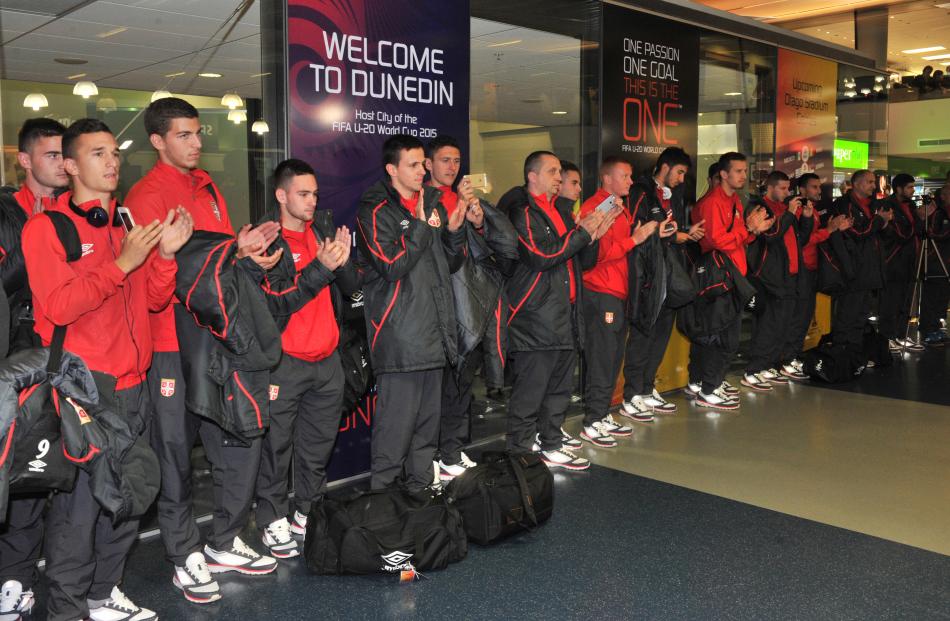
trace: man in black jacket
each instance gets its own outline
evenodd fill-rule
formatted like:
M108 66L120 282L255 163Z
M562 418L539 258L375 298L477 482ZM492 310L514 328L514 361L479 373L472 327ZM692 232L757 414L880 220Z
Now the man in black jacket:
M919 325L921 337L925 345L935 347L944 345L947 340L947 333L941 329L941 320L946 320L948 304L950 300L950 283L947 279L944 270L950 257L950 180L941 188L933 203L935 208L926 218L926 234L924 251L928 253L926 279L922 286L921 316ZM931 244L929 240L933 240L935 247Z
M25 173L24 183L17 192L4 192L0 198L0 273L9 307L10 326L8 352L12 353L42 344L33 330L32 307L20 240L24 224L31 215L46 208L56 192L65 188L68 182L63 163L61 142L65 127L53 119L38 118L27 120L19 131L17 161ZM30 610L33 603L32 588L38 578L36 566L41 554L44 526L43 512L48 494L23 494L10 497L5 523L0 528L0 579L2 595L0 602L0 620L7 614L14 618Z
M576 315L583 289L581 285L582 265L580 254L587 255L584 262L591 266L596 259L597 247L591 244L607 231L621 210L616 207L608 212L595 210L575 224L567 201L557 206L555 202L561 180L560 160L551 152L535 151L526 158L524 166L525 185L520 192L510 190L511 204L508 214L518 233L520 261L506 287L511 314L508 323L513 386L508 408L507 448L512 451L531 452L536 431L543 460L548 466L576 470L588 469L590 462L564 448L561 427L570 401L577 345L583 346L583 326Z
M351 243L348 229L344 227L334 229L330 212L317 212L318 188L316 174L310 165L296 158L279 163L273 175L278 211L269 215L279 219L281 230L272 250L280 254L280 262L265 275L264 289L271 312L282 331L283 356L279 365L270 375L270 424L261 447L261 465L257 480L257 525L263 532L263 542L275 558L289 558L299 555L298 545L291 533L304 534L310 506L325 493L327 467L338 431L343 399L344 374L337 348L340 334L336 307L339 301L338 285L347 296L355 292L357 285L355 268L349 260ZM291 523L288 519L290 505L288 490L291 460L294 464L294 511Z
M462 265L466 203L462 200L450 217L441 203L441 193L433 187L423 186L425 153L421 141L405 134L388 138L383 147L383 161L386 177L363 192L357 219L357 239L362 259L367 263L364 285L365 317L372 364L377 380L378 398L372 433L372 489L383 489L402 479L408 490L419 492L433 483L433 461L438 440L443 371L446 366L458 367L457 333L450 274Z

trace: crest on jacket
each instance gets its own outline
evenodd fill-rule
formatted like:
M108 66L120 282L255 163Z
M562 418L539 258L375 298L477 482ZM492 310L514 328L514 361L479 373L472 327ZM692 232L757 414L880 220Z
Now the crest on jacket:
M269 384L269 401L275 401L278 399L279 391L279 385Z
M172 397L175 392L175 378L161 378L160 383L160 392L161 396L166 397Z
M428 225L435 227L441 227L441 221L439 213L437 209L433 211L428 220Z

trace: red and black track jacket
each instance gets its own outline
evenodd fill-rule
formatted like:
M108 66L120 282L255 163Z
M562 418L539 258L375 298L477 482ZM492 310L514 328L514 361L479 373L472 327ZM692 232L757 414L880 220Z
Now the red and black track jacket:
M357 240L361 261L365 262L363 291L366 327L374 373L418 371L458 365L456 322L450 274L459 269L463 260L464 227L452 234L447 227L448 216L441 202L441 191L429 186L422 187L426 221L418 220L413 212L403 205L400 196L387 179L368 188L363 194L357 216Z
M913 204L908 201L901 201L893 195L884 201L884 204L892 209L894 217L888 226L881 231L882 251L885 263L885 275L887 281L898 282L906 282L914 279L915 275L917 252L924 227L924 223L915 212Z
M855 278L848 283L851 291L862 291L878 289L883 286L884 278L880 234L886 223L876 212L880 206L879 202L872 198L863 203L850 191L835 201L832 209L834 215L844 214L854 220L851 227L840 233L843 237L845 250L850 256L850 261L854 268Z
M694 221L705 219L705 235L700 241L700 246L704 254L717 249L729 257L741 275L745 276L747 272L746 246L754 241L756 236L748 232L743 215L744 211L741 201L737 193L727 196L721 186L716 186L699 201L694 211Z
M570 280L568 265L572 265L575 274L582 274L583 264L594 265L599 246L591 243L591 237L583 228L573 225L572 213L573 201L556 199L555 206L567 230L565 234L558 234L555 224L524 188L518 201L512 203L508 215L518 234L520 261L506 285L510 311L509 322L509 352L574 349L575 318L570 300ZM583 287L577 287L575 304L580 305L582 301ZM577 333L583 346L582 322L577 322Z

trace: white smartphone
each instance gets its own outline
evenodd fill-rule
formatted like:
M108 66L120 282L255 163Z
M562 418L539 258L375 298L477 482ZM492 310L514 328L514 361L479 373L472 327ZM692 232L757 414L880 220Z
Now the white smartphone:
M487 191L490 186L487 176L487 173L475 173L473 174L465 175L463 179L467 178L470 182L473 190L478 190Z
M609 212L616 206L615 199L614 195L610 195L602 201L596 208L597 211L605 212Z
M135 225L131 213L127 207L119 206L117 209L117 213L122 223L122 225L126 232L130 232Z

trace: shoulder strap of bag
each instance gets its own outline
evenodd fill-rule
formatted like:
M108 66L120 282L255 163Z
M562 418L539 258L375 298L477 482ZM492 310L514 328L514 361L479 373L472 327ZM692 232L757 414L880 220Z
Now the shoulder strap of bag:
M533 506L533 502L522 465L518 458L512 455L508 455L508 460L519 486L523 507L526 515L534 526L538 526L538 520Z
M80 240L75 226L68 216L60 212L44 211L45 215L50 218L59 239L65 251L67 262L75 262L81 257L82 253ZM58 325L54 329L52 340L50 346L50 352L47 367L47 374L59 373L67 327Z

